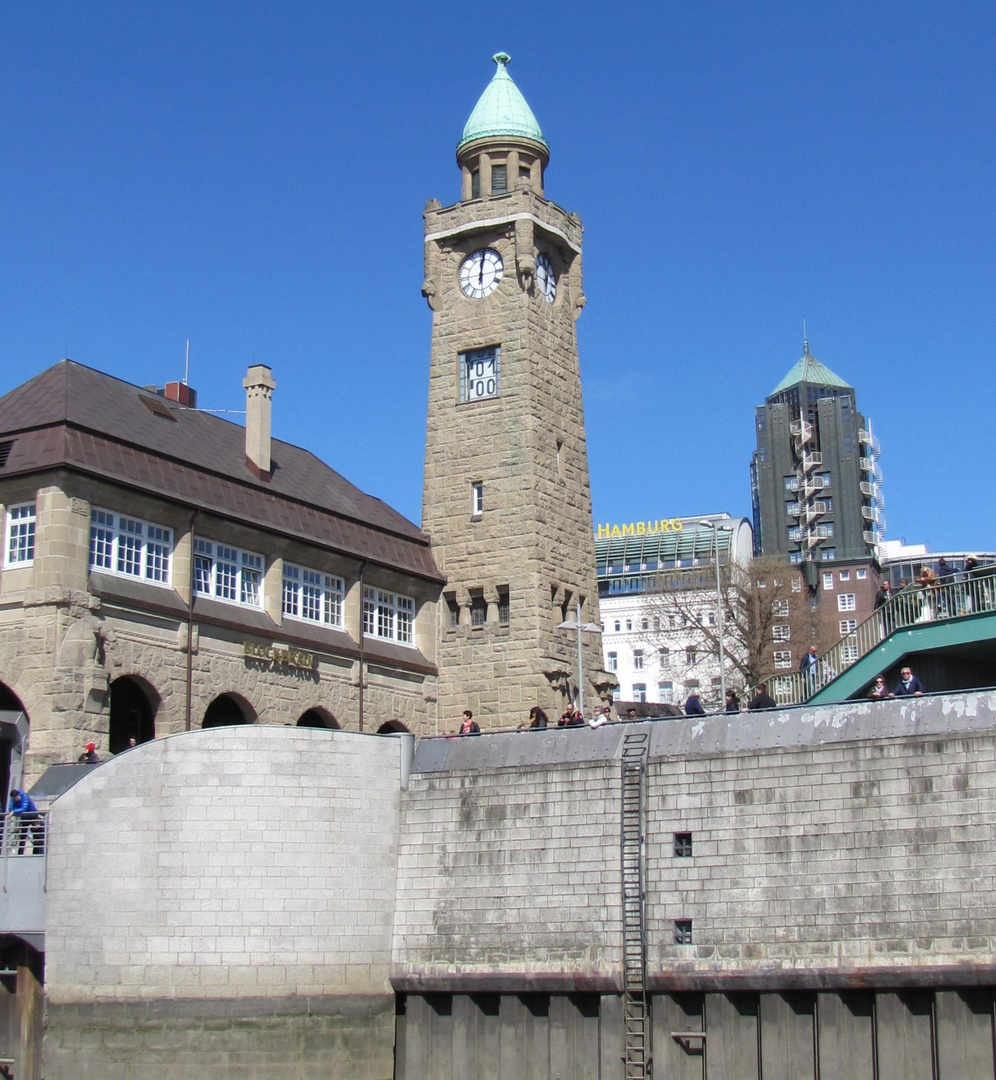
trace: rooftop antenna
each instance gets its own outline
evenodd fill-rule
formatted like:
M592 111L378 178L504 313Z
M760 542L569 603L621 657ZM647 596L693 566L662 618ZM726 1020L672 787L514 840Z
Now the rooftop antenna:
M186 344L186 353L185 366L184 385L188 385L189 367L189 339L187 339Z
M806 321L807 320L803 319L803 326L804 348L804 354L808 355L809 352L808 347L808 337L806 327Z

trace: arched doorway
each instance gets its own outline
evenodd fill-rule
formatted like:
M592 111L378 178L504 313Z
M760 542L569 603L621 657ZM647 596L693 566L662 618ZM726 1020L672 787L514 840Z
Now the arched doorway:
M114 680L110 689L109 752L116 754L134 745L155 739L155 718L161 699L155 689L145 680L137 676L124 676Z
M19 732L16 725L4 723L0 727L0 790L3 794L3 806L7 806L7 794L12 784L20 784L23 765L23 756L22 734L26 736L26 728L23 728L24 721L19 721L24 731ZM0 712L23 714L27 719L27 712L19 697L4 683L0 681Z
M315 707L308 710L299 717L296 726L312 728L339 729L340 725L334 716L326 710L320 707Z
M205 713L201 728L238 725L254 723L256 719L255 713L248 701L237 694L231 693L226 693L219 696L212 701Z
M381 725L377 732L379 734L409 733L407 726L400 721L396 720L391 720Z

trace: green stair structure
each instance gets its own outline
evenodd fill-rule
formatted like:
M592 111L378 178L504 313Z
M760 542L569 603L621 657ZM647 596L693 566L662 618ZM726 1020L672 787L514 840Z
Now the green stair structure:
M996 685L996 567L984 567L985 573L967 579L923 587L912 586L897 595L819 658L811 674L797 673L779 679L777 696L780 703L832 704L866 696L876 676L884 674L891 690L900 666L910 665L929 691L947 691Z

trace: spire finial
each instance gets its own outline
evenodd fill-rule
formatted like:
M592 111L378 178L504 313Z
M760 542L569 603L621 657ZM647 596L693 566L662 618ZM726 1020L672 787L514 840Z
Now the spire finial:
M804 318L803 323L804 349L804 355L809 357L808 341L808 337L806 329L806 321Z
M493 55L492 60L501 68L506 66L510 62L511 58L506 52L499 52Z

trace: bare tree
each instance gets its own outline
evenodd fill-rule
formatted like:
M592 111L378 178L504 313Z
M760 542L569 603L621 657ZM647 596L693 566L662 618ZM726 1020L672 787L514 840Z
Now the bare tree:
M781 558L761 557L746 565L721 565L720 584L724 616L724 646L730 686L738 692L754 688L778 674L794 669L811 644L821 653L838 637L836 626L823 626L799 569ZM651 640L658 650L660 667L676 674L694 672L718 672L719 631L714 569L711 565L667 572L658 577L657 587L646 595L643 610Z

